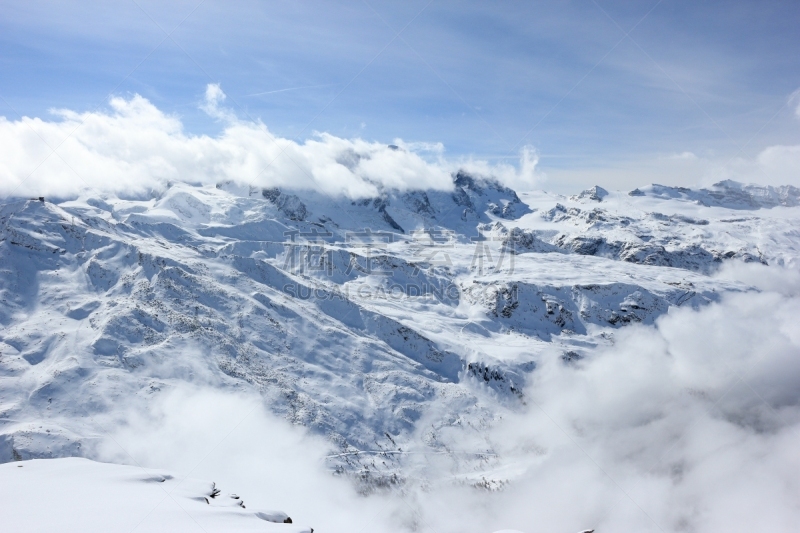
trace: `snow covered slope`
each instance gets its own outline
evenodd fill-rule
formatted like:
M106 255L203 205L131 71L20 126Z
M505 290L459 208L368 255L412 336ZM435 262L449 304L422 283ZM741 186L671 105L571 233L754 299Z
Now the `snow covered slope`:
M654 186L629 193L609 192L597 187L570 198L541 192L519 194L493 181L457 173L451 192L414 191L353 200L303 191L247 188L228 182L205 188L179 183L147 198L119 198L88 193L68 201L16 199L0 206L0 461L70 456L94 457L105 432L95 416L111 417L137 405L144 408L176 383L201 380L223 390L257 390L272 411L329 438L332 447L327 466L358 481L364 491L425 477L425 457L448 458L450 470L465 483L494 489L510 479L490 439L492 423L525 406L532 377L544 359L573 364L614 341L615 331L630 324L649 324L677 307L701 308L724 293L755 290L712 275L726 261L797 266L800 239L800 210L796 188L760 188L726 182L710 190L693 191Z
M113 531L169 532L182 531L204 531L208 533L251 532L312 533L311 527L297 525L283 512L248 508L240 495L223 492L212 482L190 479L179 479L169 473L149 471L140 467L101 463L79 458L66 458L54 460L32 460L0 465L0 499L3 503L3 531L10 533L32 533L57 531L81 533L103 533Z

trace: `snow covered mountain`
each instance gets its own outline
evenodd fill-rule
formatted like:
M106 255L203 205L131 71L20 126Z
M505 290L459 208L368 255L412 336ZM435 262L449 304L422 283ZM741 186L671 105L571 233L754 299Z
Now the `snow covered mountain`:
M492 424L526 406L537 369L544 359L575 365L601 347L613 345L616 331L631 324L651 324L674 308L702 308L727 293L751 291L755 288L713 275L725 262L749 262L796 267L800 242L800 191L793 187L760 187L727 182L699 191L655 185L626 193L594 188L570 198L541 192L518 193L494 181L459 172L453 178L453 191L387 191L379 197L358 199L333 198L307 190L258 189L227 182L210 187L178 183L142 199L87 193L76 199L14 199L0 206L0 461L69 456L94 457L105 430L99 420L124 416L124 409L147 405L179 382L203 380L222 390L256 390L275 414L326 437L332 448L326 464L332 471L351 477L363 492L425 478L429 462L445 460L452 475L464 484L493 489L514 479L491 440Z

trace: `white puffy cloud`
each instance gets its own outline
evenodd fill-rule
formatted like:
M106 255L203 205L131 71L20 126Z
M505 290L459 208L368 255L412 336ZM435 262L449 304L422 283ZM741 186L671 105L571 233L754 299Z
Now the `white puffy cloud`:
M757 281L763 291L732 294L702 310L674 309L652 326L629 326L616 332L613 346L595 352L577 364L566 365L557 357L543 360L528 386L527 409L496 427L491 437L497 452L506 459L506 472L517 475L500 493L479 494L466 490L435 492L421 498L426 524L434 531L491 531L508 527L529 533L580 530L661 532L790 531L800 520L800 487L795 474L800 465L796 449L800 433L800 335L795 325L800 308L798 272L775 267L740 265L722 272L723 277ZM474 444L465 439L465 450Z
M330 446L321 438L274 416L265 409L262 398L252 392L234 391L185 383L178 384L148 404L125 412L125 424L105 421L106 427L115 427L113 438L106 438L99 447L99 460L137 465L146 468L168 468L179 476L214 481L222 490L240 495L249 511L280 510L290 515L296 522L327 531L344 533L358 530L385 508L385 500L379 497L367 500L359 496L348 479L334 477L325 469L323 460ZM375 531L391 531L383 516L371 523Z
M667 185L692 187L709 186L720 181L729 179L745 183L776 186L787 185L800 186L800 145L777 144L764 147L754 155L746 155L742 152L725 155L703 152L683 151L670 154L650 154L593 166L558 169L548 169L549 184L561 192L572 192L593 182L610 188L629 189L655 183ZM787 103L796 118L800 118L800 88L789 96Z
M210 116L228 122L235 122L236 118L234 114L228 110L219 106L228 98L221 88L220 84L208 84L205 93L205 102L199 107Z
M141 414L127 416L128 425L114 434L108 458L129 462L123 448L144 465L170 468L202 478L212 478L226 489L239 491L253 506L278 507L320 530L392 532L419 530L449 533L513 530L527 533L574 532L583 530L652 532L791 531L800 520L797 443L800 438L800 335L795 321L800 311L800 274L786 268L742 264L725 267L718 275L752 284L761 290L732 294L700 310L675 308L651 326L631 326L615 331L613 345L597 350L576 364L565 365L558 356L542 359L527 387L526 408L492 427L489 439L505 465L494 474L512 479L501 491L489 492L457 484L447 463L426 462L426 476L434 482L421 487L412 482L401 492L359 497L346 482L325 472L322 459L327 449L323 441L268 414L256 396L191 387L175 389ZM464 430L459 441L465 453L484 448L484 439Z
M687 162L683 166L683 170L696 175L695 183L707 186L722 180L729 179L741 182L775 186L788 185L800 186L800 145L773 145L765 148L753 157L743 157L739 156L726 159L701 157Z
M547 179L545 175L537 171L539 157L533 146L526 146L521 149L519 169L507 163L491 164L485 161L469 158L461 162L460 167L471 173L484 176L493 176L506 185L517 190L528 191Z
M54 110L57 120L24 117L16 122L0 116L0 194L22 196L72 196L87 188L127 195L146 194L174 181L209 184L229 180L245 185L315 189L327 194L354 197L375 196L381 188L446 190L452 187L451 173L459 168L459 161L444 160L442 145L395 142L395 147L359 139L345 139L321 132L303 143L277 137L262 122L241 120L224 105L225 95L218 84L209 84L201 108L210 116L223 122L225 129L216 137L186 133L179 118L164 113L143 97L136 95L128 99L116 97L110 100L110 110L79 113L68 110ZM514 181L524 176L523 184L535 181L535 159L524 151L521 173L510 167L480 163L483 173Z
M697 187L706 187L723 180L729 179L740 182L774 186L789 185L800 186L800 145L774 145L765 148L753 157L723 157L711 155L698 155L691 152L685 152L668 155L640 157L611 164L600 165L589 168L559 169L547 169L548 185L559 192L570 193L594 183L608 188L628 190L654 183L674 186Z
M800 145L778 145L765 148L758 156L756 162L763 174L765 181L771 184L784 183L796 184L800 183Z

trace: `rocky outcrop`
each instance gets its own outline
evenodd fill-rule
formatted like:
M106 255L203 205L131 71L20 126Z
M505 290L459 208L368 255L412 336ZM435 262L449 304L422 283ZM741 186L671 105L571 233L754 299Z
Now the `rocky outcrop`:
M283 194L280 189L276 188L262 189L262 196L274 205L288 218L293 221L301 221L305 220L308 213L305 205L298 196L291 194Z
M586 200L600 202L609 194L607 190L599 186L595 185L595 186L589 189L583 191L577 195L570 198L575 201Z

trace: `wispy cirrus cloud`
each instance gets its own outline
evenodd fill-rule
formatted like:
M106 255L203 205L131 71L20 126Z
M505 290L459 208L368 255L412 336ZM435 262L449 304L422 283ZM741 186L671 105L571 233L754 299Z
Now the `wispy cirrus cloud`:
M794 108L795 114L800 119L800 88L792 93L788 100L788 104Z

